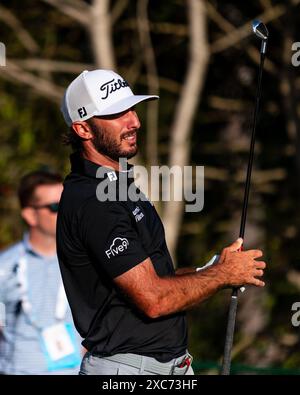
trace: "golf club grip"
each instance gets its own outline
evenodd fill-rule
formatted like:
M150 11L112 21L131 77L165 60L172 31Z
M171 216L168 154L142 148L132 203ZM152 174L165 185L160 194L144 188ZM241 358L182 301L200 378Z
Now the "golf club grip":
M234 333L236 317L237 308L238 300L237 293L238 295L238 289L234 288L232 292L230 305L229 310L227 327L226 334L226 338L225 342L223 362L222 366L221 375L229 375L230 373L231 361L231 353L233 342Z

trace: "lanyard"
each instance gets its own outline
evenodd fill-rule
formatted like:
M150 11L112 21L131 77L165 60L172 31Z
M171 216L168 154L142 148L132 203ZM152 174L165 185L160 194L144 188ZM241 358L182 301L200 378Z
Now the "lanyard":
M32 305L29 299L28 287L28 283L27 268L28 264L27 259L25 255L22 255L18 262L18 268L17 272L19 287L21 294L21 304L24 312L27 316L32 324L37 327L38 326L32 316ZM64 320L67 311L68 304L65 292L62 281L61 281L59 286L56 300L55 315L55 320Z

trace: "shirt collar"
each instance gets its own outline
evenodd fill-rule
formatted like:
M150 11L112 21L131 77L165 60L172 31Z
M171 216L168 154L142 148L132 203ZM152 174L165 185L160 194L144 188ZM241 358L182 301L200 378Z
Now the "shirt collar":
M52 261L56 256L56 254L55 254L51 256L45 256L37 252L32 245L29 240L29 234L30 233L26 232L23 237L23 245L26 253L27 253L38 258L46 259L50 261Z
M123 171L117 171L113 169L97 164L82 157L79 151L76 152L70 155L71 169L72 172L81 174L89 177L96 178L103 178L99 176L99 172L97 176L97 171L101 168L103 169L105 174L104 177L107 178L109 173L115 173L116 177L119 178L119 174L127 173L129 177L133 177L133 172L134 166L130 164L126 163L127 169ZM103 172L100 173L103 174Z
M29 240L29 234L30 233L26 232L23 237L23 244L26 252L34 255L38 255L39 254L35 252Z

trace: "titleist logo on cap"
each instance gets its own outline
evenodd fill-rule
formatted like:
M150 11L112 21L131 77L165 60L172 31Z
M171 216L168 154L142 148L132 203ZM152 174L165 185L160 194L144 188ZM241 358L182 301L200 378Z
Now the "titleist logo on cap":
M105 82L102 86L101 84L100 91L105 91L105 96L101 97L102 101L103 100L107 99L110 94L124 87L128 87L130 85L124 80L118 79L116 80L115 78L107 82Z

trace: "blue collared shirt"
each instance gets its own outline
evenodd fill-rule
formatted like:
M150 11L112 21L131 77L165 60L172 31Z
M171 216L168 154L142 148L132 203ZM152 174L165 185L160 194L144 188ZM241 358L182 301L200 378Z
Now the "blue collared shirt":
M39 330L31 322L37 323L40 329L45 328L57 323L55 313L59 288L61 284L61 275L56 255L51 257L42 256L33 249L26 234L21 242L17 243L0 254L0 302L5 305L6 318L0 339L0 371L9 374L49 374L44 354L41 347ZM20 257L26 258L28 290L27 296L32 308L30 314L26 314L21 306L21 294L19 280L17 275ZM77 374L79 369L79 367L55 371L54 374ZM64 321L73 323L71 312L68 305ZM81 349L80 338L78 334L78 345Z

